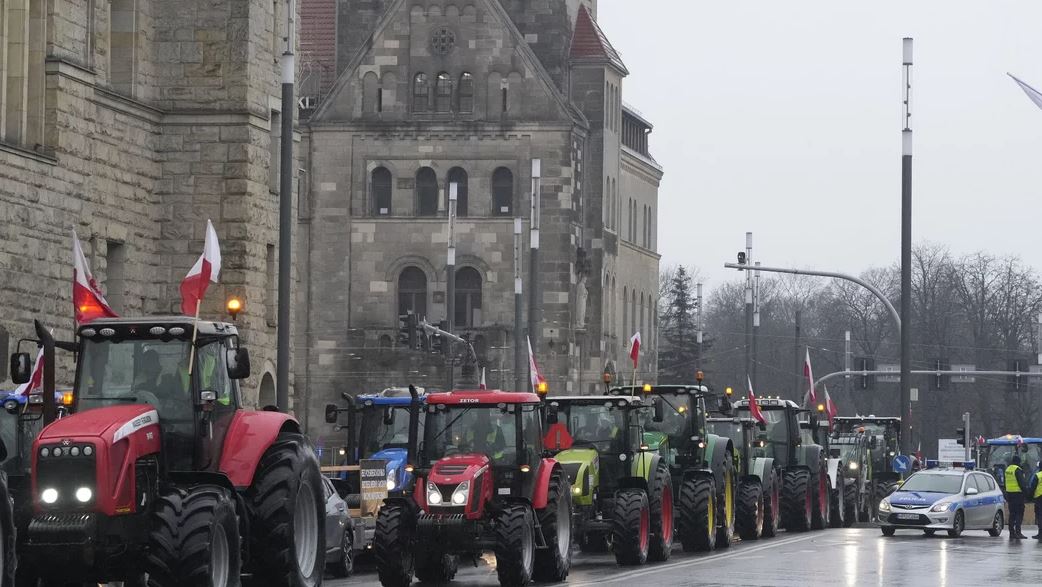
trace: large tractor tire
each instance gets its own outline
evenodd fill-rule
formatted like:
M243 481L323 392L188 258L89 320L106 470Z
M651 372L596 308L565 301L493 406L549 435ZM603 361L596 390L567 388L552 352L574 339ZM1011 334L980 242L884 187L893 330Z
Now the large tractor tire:
M829 524L831 485L829 478L823 467L817 475L813 475L810 482L812 489L813 500L812 521L812 529L817 530L827 528Z
M6 473L0 472L0 587L14 587L16 578L16 536L14 524L14 516L11 497L8 488Z
M782 507L781 503L782 481L781 477L776 471L772 471L770 475L769 484L765 487L764 500L764 518L763 531L762 535L765 537L775 537L782 526Z
M739 535L743 540L758 540L763 534L765 519L765 507L762 483L757 479L752 479L741 484L736 509L736 528Z
M282 432L266 451L259 462L252 484L245 493L251 512L251 567L256 584L282 587L315 587L321 583L325 565L325 498L318 460L302 434Z
M845 486L843 491L844 495L844 517L842 523L842 527L851 527L857 521L868 521L859 519L862 515L864 507L860 507L864 502L860 500L856 482Z
M784 475L781 500L782 510L782 524L787 531L808 531L811 527L813 496L813 490L810 485L811 478L810 471L806 469L787 470Z
M417 578L422 582L444 584L452 581L458 570L458 557L435 550L416 554L415 573Z
M724 483L717 496L717 514L718 525L715 549L728 548L734 540L736 521L736 494L735 469L729 464L724 473Z
M846 485L844 478L840 477L839 482L845 485L843 488L832 488L829 493L829 527L838 528L844 525L847 512L846 497L845 489Z
M678 528L682 549L687 552L710 551L715 548L717 535L716 522L716 492L714 479L707 476L692 476L685 480L681 487L678 509L680 514Z
M547 548L537 550L535 554L535 565L534 578L539 581L560 582L566 579L570 570L571 556L572 489L568 478L561 469L552 473L549 482L546 507L536 512Z
M379 580L384 587L406 587L411 584L416 568L414 552L415 519L410 508L401 503L385 503L378 512L373 543L373 549Z
M502 587L523 587L532 580L536 550L534 536L535 519L532 510L525 504L509 504L504 507L497 516L495 523L496 544L495 551L498 579Z
M666 561L670 558L674 539L674 505L672 481L668 465L661 461L651 477L649 499L651 522L651 538L648 556L648 560L656 562Z
M240 583L241 572L239 523L233 499L226 489L216 486L201 485L187 489L176 489L158 496L153 516L147 564L149 571L148 584L152 587L237 587Z
M646 494L641 489L622 489L616 495L612 520L612 546L617 563L622 566L637 566L647 562L650 547L651 519L650 505Z

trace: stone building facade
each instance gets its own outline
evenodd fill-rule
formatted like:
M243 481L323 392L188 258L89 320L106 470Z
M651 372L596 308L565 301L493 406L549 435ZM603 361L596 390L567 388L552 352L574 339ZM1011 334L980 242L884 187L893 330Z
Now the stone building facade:
M0 309L0 350L31 334L34 317L54 327L57 337L68 339L72 331L72 229L78 231L95 274L115 309L123 315L167 314L179 311L178 283L202 250L206 219L212 219L220 236L224 260L221 283L211 287L201 315L222 320L225 297L236 294L248 302L238 321L253 355L254 375L244 387L249 404L273 403L275 249L277 238L277 180L269 163L277 158L278 114L280 110L279 59L286 22L283 0L0 0ZM66 357L58 376L66 384L71 378ZM261 387L270 398L257 398Z
M527 382L527 364L514 365L514 218L523 219L523 261L527 308L530 207L534 158L541 162L541 246L538 273L542 317L535 352L553 393L598 392L606 368L629 381L633 372L627 356L629 335L640 328L644 344L637 379L653 380L659 257L655 245L658 184L663 172L648 151L649 122L622 102L622 84L629 71L596 22L595 0L342 0L338 3L336 82L309 116L302 140L308 185L301 202L300 296L306 298L295 372L298 389L307 388L308 415L320 422L322 405L346 391L358 394L408 382L439 390L448 385L444 358L405 349L398 342L399 315L412 311L435 323L446 319L448 186L457 183L459 205L453 331L466 333L474 342L490 387L513 388L516 368Z

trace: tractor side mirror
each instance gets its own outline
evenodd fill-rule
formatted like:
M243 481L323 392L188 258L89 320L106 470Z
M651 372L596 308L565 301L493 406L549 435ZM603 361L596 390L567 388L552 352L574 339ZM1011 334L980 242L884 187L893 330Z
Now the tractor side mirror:
M10 375L12 382L19 385L24 384L29 382L31 375L31 368L30 357L28 353L12 353L10 361Z
M338 420L338 412L339 414L338 406L334 404L326 404L325 409L325 419L326 423L332 424L336 424Z
M547 407L547 413L546 420L547 418L547 423L551 425L559 423L559 418L558 411L557 407L551 405Z
M726 396L721 396L718 400L718 411L722 414L729 416L731 415L733 410L733 406L730 401Z
M227 350L227 372L230 379L237 380L248 378L250 374L251 368L249 354L247 349L242 347L232 348Z
M665 413L664 404L661 398L656 398L654 402L654 406L653 421L659 423L664 421Z

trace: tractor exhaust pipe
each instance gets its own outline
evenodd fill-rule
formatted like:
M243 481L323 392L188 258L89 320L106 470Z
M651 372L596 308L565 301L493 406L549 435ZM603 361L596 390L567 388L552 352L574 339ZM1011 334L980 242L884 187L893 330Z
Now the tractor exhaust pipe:
M418 439L418 426L420 414L420 399L416 388L413 384L409 384L409 390L411 401L409 407L409 418L408 441L406 461L407 466L416 467ZM415 484L416 475L412 475L412 483ZM410 488L404 488L407 494Z
M57 411L54 398L55 386L55 339L39 320L34 320L34 325L37 336L43 349L43 356L44 364L42 385L43 389L43 422L46 426L57 419Z

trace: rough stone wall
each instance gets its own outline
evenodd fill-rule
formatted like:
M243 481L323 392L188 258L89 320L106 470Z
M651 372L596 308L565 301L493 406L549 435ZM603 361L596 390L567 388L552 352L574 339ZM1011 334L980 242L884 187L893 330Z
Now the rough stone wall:
M337 32L336 73L340 74L347 66L352 57L359 52L368 39L374 27L387 8L389 0L337 0Z
M562 89L566 88L568 65L568 58L572 37L572 25L575 21L574 13L570 14L568 3L562 0L500 0L523 37L536 54L558 87Z

